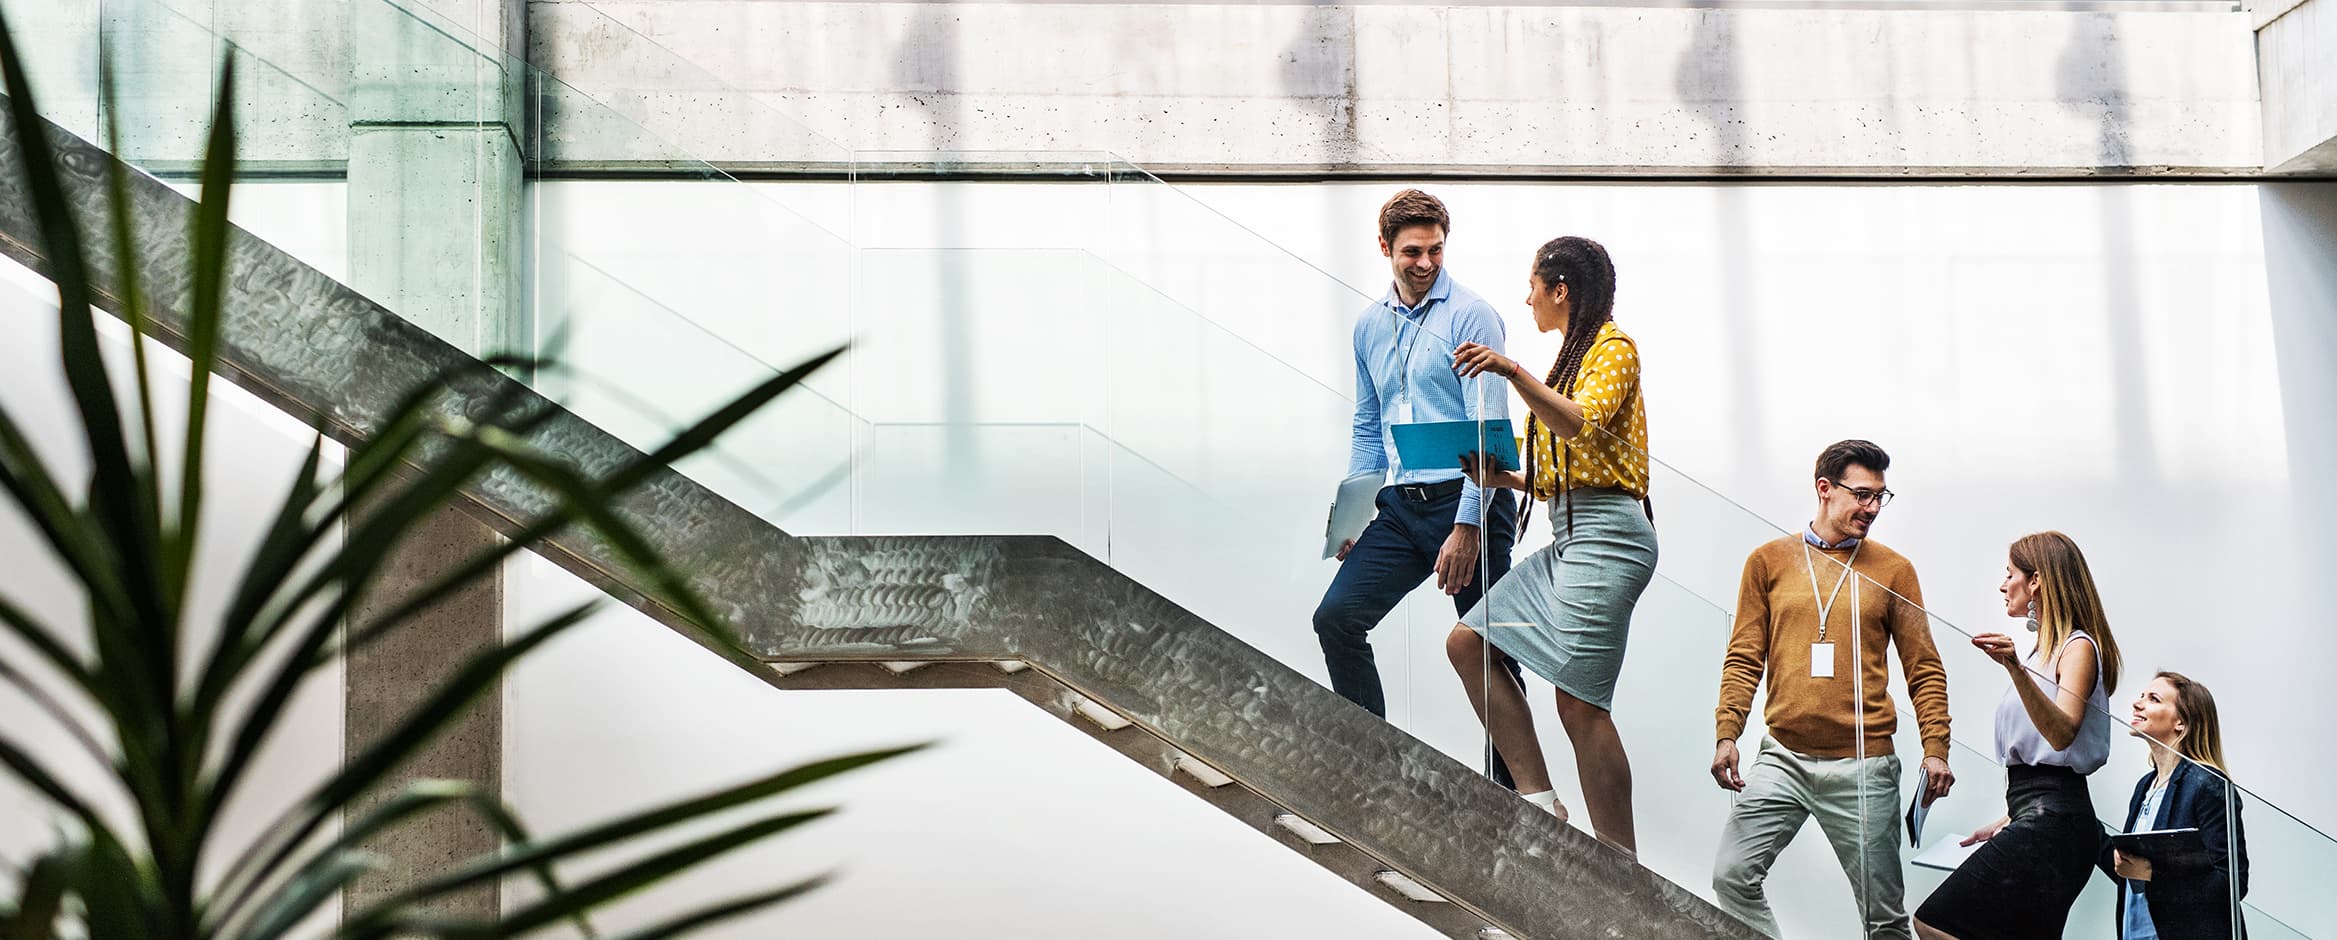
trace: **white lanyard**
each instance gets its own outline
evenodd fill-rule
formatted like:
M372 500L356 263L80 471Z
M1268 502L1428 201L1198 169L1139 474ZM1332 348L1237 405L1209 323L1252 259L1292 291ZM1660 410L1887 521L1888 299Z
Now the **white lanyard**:
M1395 338L1391 341L1398 347L1399 359L1396 373L1398 388L1393 411L1393 424L1411 423L1414 419L1413 405L1409 392L1409 361L1417 342L1424 330L1425 312L1420 310L1420 322L1415 322L1407 316L1396 314ZM1405 472L1399 456L1391 461L1393 471L1399 476ZM1407 340L1405 332L1407 325L1412 329Z
M1840 590L1853 570L1857 554L1863 546L1863 540L1853 548L1850 556L1830 595L1821 600L1809 544L1805 540L1802 545L1805 555L1805 568L1809 573L1814 603L1819 607L1819 628L1817 642L1824 643L1827 635L1827 625L1831 609L1839 595Z

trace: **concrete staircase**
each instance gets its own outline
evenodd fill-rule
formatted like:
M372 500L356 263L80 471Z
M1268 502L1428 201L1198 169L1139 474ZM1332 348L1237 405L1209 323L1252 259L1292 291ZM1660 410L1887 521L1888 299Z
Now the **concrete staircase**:
M1549 817L1467 768L1054 537L797 538L670 470L635 492L619 507L734 625L764 663L740 663L779 688L1002 688L1075 725L1368 892L1453 938L1751 938L1755 933L1693 894ZM405 391L466 361L465 354L254 236L237 232L218 373L346 444L364 439ZM611 549L585 536L563 535L537 547L540 554L687 635L697 633L647 586L628 580ZM133 217L142 258L182 259L192 203L159 181L132 172ZM104 231L103 180L113 157L53 125L46 130L87 232ZM468 490L466 510L505 533L549 503L547 495L518 478L492 476ZM18 166L0 170L0 251L39 271L46 264ZM544 426L539 439L589 467L617 466L637 451L564 410ZM188 272L167 264L142 272L165 340L182 342ZM116 282L116 258L108 241L84 246L98 286ZM498 375L469 380L449 410L510 390ZM15 126L6 126L6 160L13 164Z

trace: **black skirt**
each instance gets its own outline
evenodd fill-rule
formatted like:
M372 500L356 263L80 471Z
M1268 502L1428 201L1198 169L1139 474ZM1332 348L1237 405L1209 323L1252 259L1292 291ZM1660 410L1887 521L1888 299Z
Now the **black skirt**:
M2087 795L2085 777L2063 766L2008 766L2007 799L2010 823L1961 864L1920 907L1915 916L1927 925L1966 940L2026 939L2055 940L2063 936L2067 914L2089 881L2104 835Z

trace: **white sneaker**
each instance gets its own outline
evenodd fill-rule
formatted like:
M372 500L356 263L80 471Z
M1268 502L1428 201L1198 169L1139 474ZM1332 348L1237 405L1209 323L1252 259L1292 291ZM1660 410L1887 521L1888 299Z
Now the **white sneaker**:
M1566 807L1558 801L1554 790L1547 790L1536 793L1522 794L1523 798L1530 803L1550 813L1561 822L1565 822L1568 818L1569 814Z

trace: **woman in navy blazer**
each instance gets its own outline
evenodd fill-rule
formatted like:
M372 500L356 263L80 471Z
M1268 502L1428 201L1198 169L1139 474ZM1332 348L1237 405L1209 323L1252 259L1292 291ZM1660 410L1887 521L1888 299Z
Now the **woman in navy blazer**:
M2238 896L2245 897L2248 869L2238 795L2224 774L2219 722L2213 698L2206 687L2178 673L2161 671L2134 702L2130 724L2134 735L2151 742L2153 770L2136 783L2123 832L2196 827L2204 848L2197 853L2154 861L2117 851L2105 840L2098 865L2120 887L2117 928L2120 940L2184 940L2244 936L2244 927L2235 935L2234 870Z

